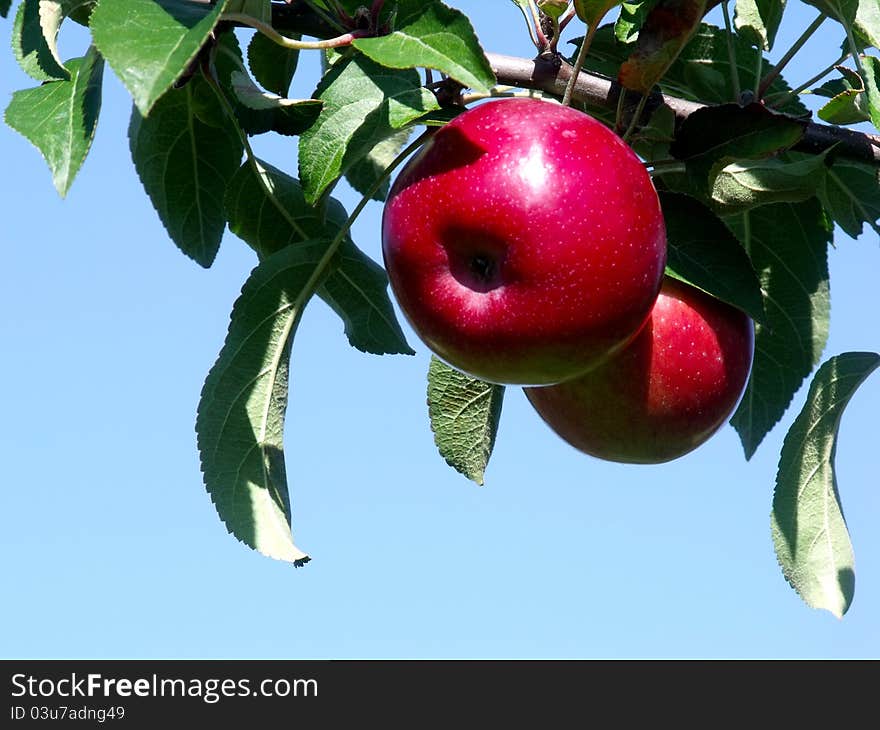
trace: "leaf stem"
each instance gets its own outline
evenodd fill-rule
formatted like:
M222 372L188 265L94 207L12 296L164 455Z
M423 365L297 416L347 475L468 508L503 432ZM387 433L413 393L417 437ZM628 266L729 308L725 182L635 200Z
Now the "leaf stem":
M734 95L734 101L738 103L741 96L741 89L735 51L733 44L733 30L728 9L729 0L722 3L722 8L726 32L726 40L728 57L730 68L731 81Z
M345 223L331 242L302 291L312 292L316 289L340 246L348 234L353 224L364 208L397 167L401 164L433 134L433 130L428 129L398 154L366 192Z
M763 78L758 86L756 94L758 99L762 99L765 92L786 66L823 23L827 17L824 12L820 12L814 20L789 49L770 72Z
M263 169L260 165L251 145L248 137L239 123L232 105L223 90L212 64L211 72L204 74L208 83L214 91L217 98L233 125L242 143L247 159L253 170L259 184L267 198L271 202L300 237L306 240L309 236L288 212L284 205L277 199L265 178ZM259 259L263 259L263 252L255 249Z
M569 106L571 103L574 88L592 42L601 20L601 19L589 27L585 37L581 44L577 57L571 71L571 75L566 86L562 101L562 105Z
M850 52L844 52L837 60L808 80L796 88L792 90L769 95L765 101L778 108L784 107L791 99L800 94L823 78L841 64L851 55Z
M848 42L853 59L860 77L864 78L864 71L861 62L859 49L854 37L851 26L848 24L844 23Z
M355 40L369 35L369 31L355 30L330 39L315 41L298 41L282 35L270 25L248 15L239 13L226 13L222 16L223 20L238 23L255 29L278 45L291 50L318 50L336 48L349 45Z

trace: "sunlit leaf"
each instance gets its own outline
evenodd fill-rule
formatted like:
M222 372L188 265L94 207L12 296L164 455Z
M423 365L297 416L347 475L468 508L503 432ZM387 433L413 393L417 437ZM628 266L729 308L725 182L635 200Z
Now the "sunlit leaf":
M858 387L880 364L880 354L851 352L830 358L816 373L810 388L806 403L787 434L781 452L774 495L771 527L776 554L785 577L808 606L827 610L840 619L852 604L855 585L854 555L842 507L835 469L835 458L839 428L845 408Z

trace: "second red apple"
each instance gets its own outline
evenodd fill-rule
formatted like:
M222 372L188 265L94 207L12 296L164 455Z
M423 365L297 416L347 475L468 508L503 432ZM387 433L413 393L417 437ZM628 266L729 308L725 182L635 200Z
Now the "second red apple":
M587 454L610 461L630 463L659 463L675 459L695 449L713 435L731 415L746 385L752 361L754 344L753 323L745 313L690 286L667 278L647 324L632 343L590 373L558 385L524 389L528 399L547 424L568 443Z

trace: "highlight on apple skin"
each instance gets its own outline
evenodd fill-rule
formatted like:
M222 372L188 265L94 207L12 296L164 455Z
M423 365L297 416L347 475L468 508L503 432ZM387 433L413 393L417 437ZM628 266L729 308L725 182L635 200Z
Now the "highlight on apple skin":
M589 370L632 339L648 317L662 282L666 256L665 226L656 190L640 159L617 135L584 113L551 102L526 98L487 102L467 110L437 132L405 166L392 187L384 209L382 228L383 256L393 292L406 319L427 347L453 367L480 379L496 383L532 385L556 383Z
M666 278L647 325L627 347L588 374L555 386L524 389L529 401L546 423L564 440L586 454L608 461L649 464L666 462L685 455L707 441L729 417L740 400L749 376L754 348L754 326L747 314L689 285Z

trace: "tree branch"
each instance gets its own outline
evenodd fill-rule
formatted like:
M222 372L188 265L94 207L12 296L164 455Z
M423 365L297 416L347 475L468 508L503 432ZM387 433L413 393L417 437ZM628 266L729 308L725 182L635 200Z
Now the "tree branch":
M571 74L571 67L565 63L559 65L541 58L531 60L492 53L486 53L487 57L500 84L539 90L562 97ZM837 154L880 165L880 136L858 132L845 128L809 122L804 137L794 148L803 152L820 153L837 144ZM616 81L587 72L581 72L574 86L573 99L591 106L612 110L616 109L622 88ZM642 119L646 121L658 106L665 104L673 111L678 125L691 114L706 105L654 92L648 96Z
M560 64L540 58L530 60L487 52L487 57L500 84L545 91L561 98L571 74L571 66L564 62ZM880 136L863 133L840 127L809 122L804 137L794 149L812 153L820 153L836 145L837 154L880 165ZM306 4L298 0L283 5L273 4L273 25L279 30L322 38L333 37L339 33L315 16ZM616 110L622 87L617 82L589 72L581 72L573 88L572 99L592 106ZM705 105L655 92L649 95L642 114L644 122L659 105L666 104L676 115L676 125ZM721 0L711 0L707 7L716 5Z

